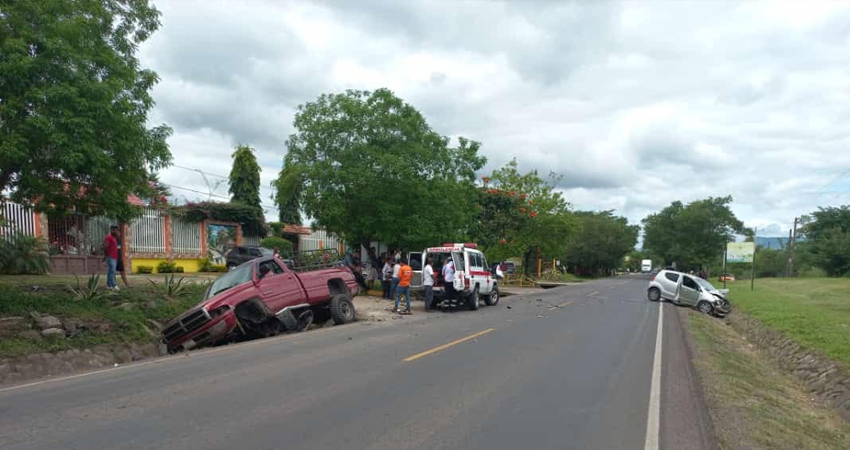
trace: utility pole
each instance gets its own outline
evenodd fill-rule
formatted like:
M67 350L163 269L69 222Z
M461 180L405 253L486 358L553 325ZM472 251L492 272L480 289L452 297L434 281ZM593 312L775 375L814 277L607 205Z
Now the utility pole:
M754 287L755 266L756 260L757 246L756 242L757 228L754 228L753 233L753 238L754 250L751 268L751 291L753 291Z
M793 277L794 269L793 264L795 249L795 244L797 232L798 218L794 218L793 234L791 235L789 252L790 250L789 263L789 271L788 276Z
M785 248L787 257L786 268L786 277L790 277L791 275L792 260L791 259L791 243L793 236L792 231L789 227L789 234L787 242L786 240Z

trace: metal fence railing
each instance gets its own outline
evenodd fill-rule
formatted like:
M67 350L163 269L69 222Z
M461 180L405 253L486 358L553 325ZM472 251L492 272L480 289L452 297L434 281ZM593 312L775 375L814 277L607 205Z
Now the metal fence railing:
M98 216L91 217L81 214L72 214L68 215L47 215L48 240L52 254L73 255L95 255L102 254L103 240L109 232L109 226L116 222L108 217Z
M7 239L16 234L21 233L29 236L33 236L37 235L35 215L32 209L20 204L9 202L0 202L0 239Z
M172 252L180 254L197 254L201 252L201 223L184 221L178 218L174 218L171 224L172 244Z
M165 218L162 212L154 209L145 209L142 215L136 218L131 221L131 245L134 252L145 253L165 253Z
M309 251L327 249L332 249L337 250L343 241L336 236L323 230L319 229L320 230L314 230L308 235L300 235L298 249L301 251Z
M246 246L259 246L262 238L259 236L243 236L242 241L243 245Z

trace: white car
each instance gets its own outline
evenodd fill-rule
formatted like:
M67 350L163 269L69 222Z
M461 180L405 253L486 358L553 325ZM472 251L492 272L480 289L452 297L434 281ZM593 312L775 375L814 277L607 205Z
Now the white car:
M442 301L445 295L444 282L441 269L450 258L454 263L456 272L453 285L459 297L473 310L479 309L481 298L489 306L497 305L499 298L499 290L496 276L490 272L485 256L474 243L449 243L442 246L428 248L421 252L410 252L407 259L413 270L413 279L411 285L412 289L422 289L422 269L427 258L431 258L435 278L434 293L435 301Z
M724 289L719 290L715 288L707 281L699 277L671 270L663 270L652 277L648 287L647 296L650 301L668 300L675 304L691 306L706 314L724 316L731 312L731 306L726 297L728 290Z

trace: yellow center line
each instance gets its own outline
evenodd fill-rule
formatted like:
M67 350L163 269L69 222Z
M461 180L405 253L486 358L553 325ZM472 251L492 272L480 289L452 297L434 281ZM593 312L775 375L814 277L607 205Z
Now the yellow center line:
M495 331L495 328L489 328L482 331L454 341L435 347L431 349L408 357L403 360L405 362L409 362L429 355L443 350L464 342L494 331Z
M595 291L589 294L587 294L587 298L588 297L594 296L599 294L599 292L597 291Z

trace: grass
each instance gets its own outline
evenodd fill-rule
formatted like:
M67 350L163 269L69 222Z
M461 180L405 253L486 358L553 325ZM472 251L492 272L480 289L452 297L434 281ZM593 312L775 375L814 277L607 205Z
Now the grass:
M79 300L66 289L65 284L75 284L74 278L70 276L70 282L63 277L42 276L36 279L27 278L18 283L4 277L0 282L0 317L21 316L29 318L30 311L62 318L77 318L90 325L101 325L101 330L94 329L86 330L66 339L53 339L31 340L15 335L0 338L0 357L11 357L40 352L52 352L75 348L82 349L102 344L135 343L147 343L155 340L145 328L154 333L159 332L146 321L152 319L162 324L199 302L206 288L205 284L192 282L187 285L185 294L177 299L166 298L142 278L139 284L131 283L131 287L122 289L119 293L103 293L91 301ZM126 310L116 306L129 302L134 306ZM162 276L151 276L156 282L162 282ZM152 301L156 304L148 308L147 303ZM38 290L33 291L32 286L39 286ZM101 277L101 290L104 282Z
M782 332L802 345L819 351L832 359L850 366L850 278L808 278L778 279L755 279L755 290L751 292L749 282L730 283L730 300L734 306L772 328Z
M812 401L805 393L805 388L792 376L774 367L766 356L761 354L732 328L721 321L692 311L681 310L687 317L687 330L693 338L695 364L705 390L720 447L724 449L803 449L812 450L845 449L850 441L850 424L843 420L833 411Z

